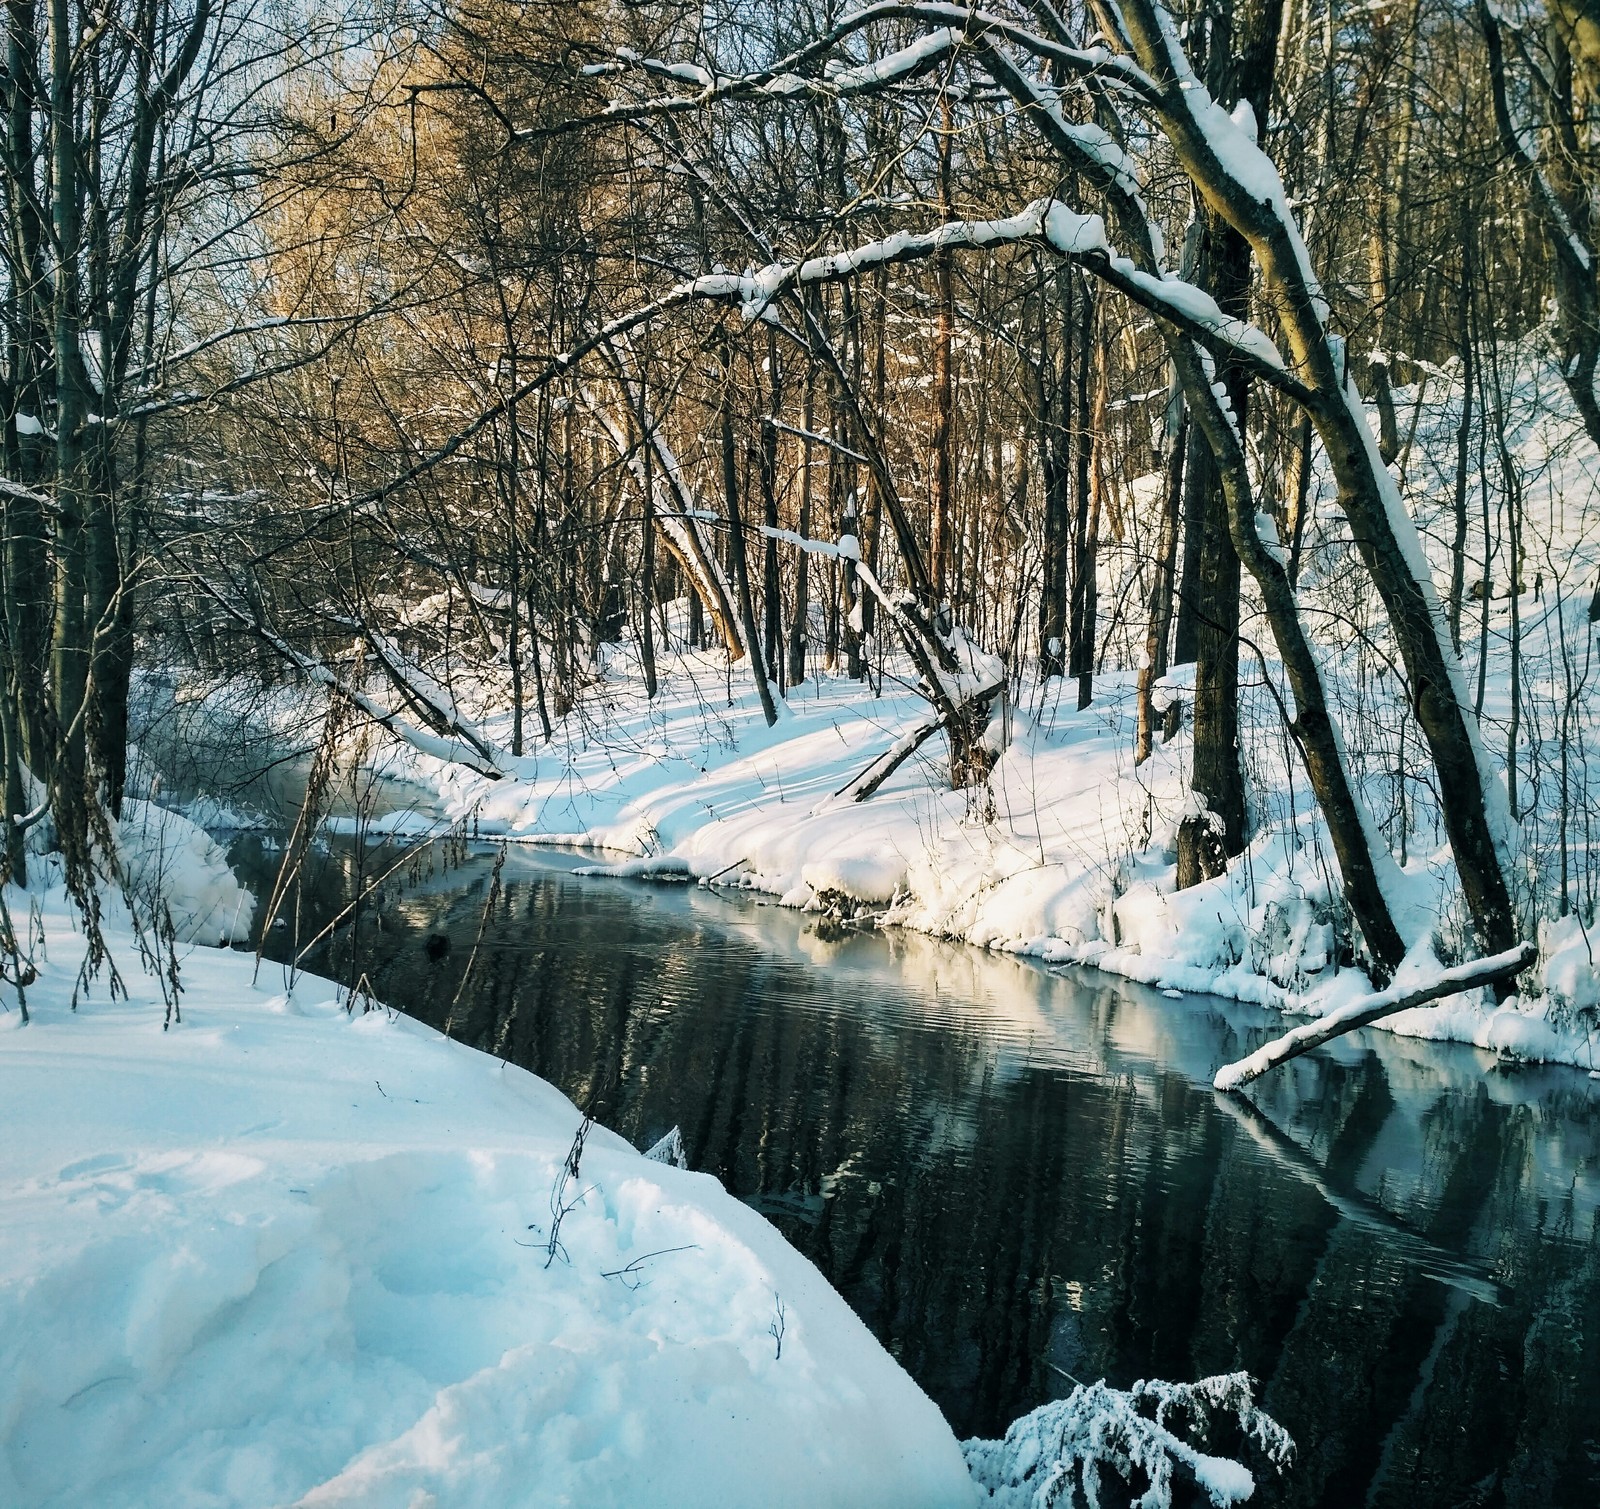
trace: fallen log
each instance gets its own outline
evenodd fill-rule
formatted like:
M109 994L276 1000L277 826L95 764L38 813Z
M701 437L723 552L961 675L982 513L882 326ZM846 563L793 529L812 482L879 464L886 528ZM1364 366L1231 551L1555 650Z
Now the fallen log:
M928 738L946 725L946 718L940 717L919 726L896 741L890 748L874 758L869 765L833 794L835 800L846 798L855 803L867 801L900 766L914 754Z
M1245 1058L1222 1067L1213 1078L1214 1089L1225 1092L1238 1090L1268 1071L1327 1042L1383 1018L1458 992L1512 978L1532 964L1538 950L1526 942L1502 953L1446 969L1424 984L1407 987L1395 986L1361 998L1270 1041Z

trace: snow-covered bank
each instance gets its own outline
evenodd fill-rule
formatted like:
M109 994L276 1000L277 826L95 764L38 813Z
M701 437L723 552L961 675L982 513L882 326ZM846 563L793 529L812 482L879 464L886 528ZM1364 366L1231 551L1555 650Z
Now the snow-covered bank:
M362 732L348 734L346 754L384 780L331 821L372 834L425 831L444 817L482 834L614 849L637 874L758 887L789 904L857 914L990 948L1094 966L1172 991L1213 993L1318 1017L1368 993L1330 842L1285 718L1293 701L1252 587L1243 601L1239 744L1251 844L1222 877L1179 893L1175 885L1174 834L1194 808L1186 732L1135 766L1134 685L1149 585L1138 549L1101 545L1097 600L1118 606L1100 635L1092 705L1080 713L1066 682L1038 683L1016 633L1034 606L1026 596L1015 605L1011 697L988 734L1000 756L988 785L965 793L947 789L943 736L933 737L865 804L836 795L929 721L929 704L909 689L918 672L881 636L866 643L879 689L819 670L814 633L809 679L780 699L777 726L765 726L746 664L687 650L685 602L666 610L659 635L660 695L650 700L632 647L592 642L548 742L525 706L526 752L514 758L506 645L487 629L468 655L439 648L416 671L497 755L498 781ZM1595 920L1599 903L1600 633L1600 475L1563 383L1537 340L1510 355L1506 442L1518 462L1518 573L1472 517L1468 551L1455 505L1463 388L1459 372L1430 368L1418 387L1393 391L1410 438L1394 471L1442 596L1454 585L1465 698L1506 791L1508 882L1522 935L1541 951L1518 1000L1496 1008L1483 991L1386 1019L1384 1030L1474 1044L1498 1054L1595 1068L1600 1061L1600 987ZM1437 773L1420 740L1409 687L1382 603L1358 566L1325 461L1311 472L1298 594L1341 733L1354 792L1380 848L1385 894L1415 969L1446 967L1478 953L1441 820ZM304 688L201 684L172 673L144 722L169 748L212 745L240 769L240 741L263 731L309 755L321 706ZM1185 667L1161 683L1158 699L1191 700ZM1133 497L1156 498L1165 484L1155 475L1125 480ZM373 690L396 693L373 669Z
M81 944L59 891L44 900L45 958L24 1029L10 989L0 986L0 1096L8 1126L0 1162L0 1503L23 1505L348 1505L969 1504L975 1500L960 1450L940 1414L807 1261L711 1178L651 1162L601 1127L590 1130L554 1261L547 1264L551 1203L581 1118L548 1084L384 1010L347 1015L330 984L302 975L290 1000L275 973L254 987L247 956L198 950L183 961L183 1023L165 1032L159 984L139 971L131 935L113 916L108 935L132 999L107 1001L103 988L69 1011Z
M518 778L495 782L403 749L384 757L395 778L436 791L436 812L378 820L371 830L425 831L444 817L467 820L480 835L597 846L620 854L614 874L707 878L761 890L793 906L871 912L878 920L990 948L1101 968L1170 991L1214 994L1313 1016L1336 1010L1371 989L1361 970L1339 966L1343 938L1331 847L1303 782L1269 771L1275 792L1255 843L1225 876L1181 892L1175 889L1174 834L1186 807L1187 734L1137 768L1132 761L1133 677L1097 677L1093 706L1081 712L1060 698L1060 682L1032 688L1004 715L1009 737L986 790L952 793L943 779L941 742L933 740L866 804L833 795L878 754L926 718L926 703L889 683L880 697L843 678L810 683L791 694L786 717L769 730L747 679L709 703L715 656L676 656L651 702L625 654L612 659L594 715L566 720L553 741L522 760ZM1393 1016L1381 1029L1475 1046L1507 1056L1594 1068L1600 1062L1593 1028L1600 988L1587 933L1576 916L1543 930L1539 996L1495 1007L1482 992ZM1448 913L1447 852L1415 842L1405 884L1413 905L1401 926L1425 947Z

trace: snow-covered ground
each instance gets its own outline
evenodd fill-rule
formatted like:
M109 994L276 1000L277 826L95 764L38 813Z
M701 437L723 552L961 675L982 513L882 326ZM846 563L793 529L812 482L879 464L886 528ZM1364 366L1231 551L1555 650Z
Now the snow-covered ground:
M33 1021L23 1028L12 988L0 991L0 1416L0 1503L20 1509L287 1504L413 1506L724 1504L967 1506L975 1492L945 1420L807 1261L711 1178L649 1160L600 1126L589 1131L575 1180L562 1180L581 1115L547 1083L385 1010L345 1012L329 983L302 974L291 1000L275 972L252 985L252 961L242 954L196 949L182 961L182 1022L166 1031L159 980L140 969L127 921L113 906L108 936L129 997L108 1000L104 981L69 1009L83 945L59 890L39 907L13 890L7 900L20 934L38 917L48 961L27 995ZM553 1190L569 1207L548 1260Z
M303 973L289 995L276 968L258 983L248 954L191 947L173 963L136 940L136 915L108 898L103 925L111 963L86 987L79 970L85 941L63 888L0 891L16 945L0 957L0 1092L8 1133L0 1143L0 1504L26 1509L366 1506L370 1509L553 1509L557 1506L1031 1506L1054 1485L1134 1472L1153 1509L1170 1509L1173 1484L1189 1479L1222 1509L1252 1498L1256 1480L1243 1464L1202 1450L1206 1421L1227 1417L1269 1472L1290 1469L1294 1443L1255 1403L1243 1372L1183 1384L1085 1385L1015 1421L1003 1440L957 1442L941 1414L808 1261L711 1177L684 1170L675 1135L642 1155L533 1075ZM168 874L184 894L226 890L216 851L203 851L180 817L163 824L162 849L188 856Z
M497 781L401 746L376 756L389 785L383 812L366 830L421 831L445 818L469 823L477 833L616 850L628 873L673 873L761 889L794 906L835 908L987 947L1098 966L1169 990L1215 993L1315 1016L1344 1007L1370 988L1352 950L1331 844L1278 713L1288 697L1266 627L1246 595L1240 748L1250 794L1252 845L1224 876L1181 893L1175 889L1175 830L1190 807L1187 733L1134 766L1134 673L1112 670L1095 676L1093 705L1078 712L1069 685L1018 678L991 737L1003 748L987 788L950 792L937 736L866 804L835 793L929 717L904 665L888 656L880 690L824 673L791 690L777 726L766 728L748 671L715 653L664 652L659 696L649 699L630 648L605 646L576 708ZM1600 482L1557 375L1530 348L1511 388L1507 434L1521 470L1523 573L1514 598L1500 544L1483 581L1481 512L1492 505L1473 475L1462 629L1465 682L1493 765L1512 773L1515 904L1540 957L1515 1000L1497 1008L1482 991L1390 1017L1384 1028L1592 1070L1600 1063L1600 976L1593 917L1600 892L1600 656L1588 608L1600 562ZM1404 874L1397 925L1414 948L1413 973L1475 953L1440 822L1434 774L1419 746L1380 603L1358 566L1326 475L1317 473L1302 581L1304 614L1322 655L1360 795ZM1397 471L1443 595L1448 590L1460 384L1435 370L1419 388L1395 390L1411 436ZM511 745L503 677L448 664L433 668L448 698L502 751ZM181 685L182 725L196 731L263 721L255 693ZM1102 558L1101 601L1143 601L1127 552ZM665 642L682 646L682 604ZM1185 697L1182 670L1163 695ZM1124 636L1143 626L1124 614Z

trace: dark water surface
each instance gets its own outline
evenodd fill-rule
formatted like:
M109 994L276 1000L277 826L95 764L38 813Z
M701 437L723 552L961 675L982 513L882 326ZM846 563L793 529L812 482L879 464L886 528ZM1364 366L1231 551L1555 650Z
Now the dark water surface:
M825 1274L964 1435L998 1435L1017 1414L1102 1375L1116 1385L1247 1368L1300 1449L1289 1477L1259 1490L1257 1503L1331 1506L1600 1505L1600 1279L1595 1212L1600 1190L1600 1083L1572 1070L1500 1071L1475 1051L1361 1033L1252 1086L1250 1103L1214 1094L1211 1073L1282 1027L1281 1017L1214 999L1176 999L1088 972L1059 972L907 934L828 933L800 914L705 890L573 877L571 856L512 850L496 906L483 927L491 858L479 852L449 872L394 876L380 902L307 962L344 980L366 973L376 997L545 1076L641 1147L678 1124L691 1162L767 1215ZM300 936L309 937L351 892L358 861L351 843L317 858L301 901ZM233 851L245 879L267 894L278 857L247 837ZM268 950L281 958L293 927L281 927ZM365 873L383 868L382 851L366 851Z

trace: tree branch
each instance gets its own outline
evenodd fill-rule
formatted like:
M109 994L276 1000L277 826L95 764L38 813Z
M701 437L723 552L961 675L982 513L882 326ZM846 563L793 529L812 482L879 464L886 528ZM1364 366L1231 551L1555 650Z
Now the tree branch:
M1285 1063L1335 1038L1405 1010L1424 1005L1447 995L1514 978L1529 966L1538 954L1533 944L1524 942L1505 952L1444 970L1425 984L1408 988L1398 986L1361 998L1322 1017L1303 1024L1262 1046L1244 1059L1226 1065L1214 1076L1213 1087L1221 1092L1236 1091L1278 1065Z

